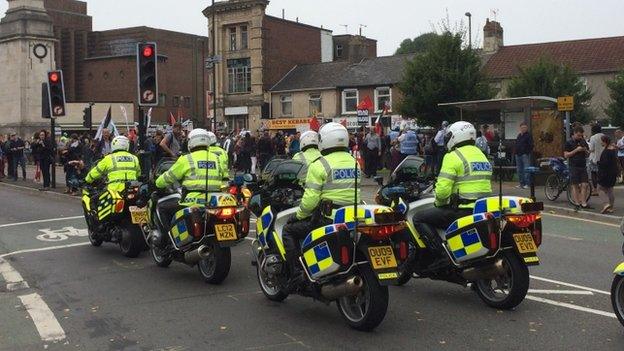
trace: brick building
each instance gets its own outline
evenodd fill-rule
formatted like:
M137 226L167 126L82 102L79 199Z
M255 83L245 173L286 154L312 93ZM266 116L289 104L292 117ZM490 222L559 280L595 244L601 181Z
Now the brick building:
M334 51L334 61L345 61L356 62L366 58L372 58L377 57L377 41L360 35L352 35L347 34L343 35L336 35L333 37Z
M254 130L260 127L262 119L270 118L270 97L269 90L297 65L334 61L334 39L332 32L326 29L267 15L265 10L269 0L230 0L216 3L202 11L209 21L208 32L213 32L212 16L215 15L216 54L222 57L222 61L216 66L216 89L217 121L226 123L229 129L249 129ZM344 40L344 53L351 52L353 58L361 54L354 45L361 45L362 37L355 40ZM376 41L364 40L367 55L376 55ZM369 48L375 45L374 50Z
M137 102L136 77L136 43L144 41L153 41L158 44L159 62L159 106L154 109L152 116L155 123L165 122L169 113L186 118L192 117L200 124L206 119L206 95L207 85L203 67L205 59L208 55L208 45L206 37L146 27L139 27L100 31L92 31L92 17L88 15L86 2L74 0L44 0L44 6L53 22L54 33L58 40L55 46L55 59L57 67L64 70L67 100L71 102Z

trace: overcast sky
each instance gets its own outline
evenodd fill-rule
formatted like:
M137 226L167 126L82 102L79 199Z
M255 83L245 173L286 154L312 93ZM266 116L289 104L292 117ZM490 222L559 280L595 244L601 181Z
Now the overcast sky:
M283 8L286 12L286 18L294 21L297 16L301 22L331 29L336 34L343 34L347 31L342 25L348 25L348 33L357 33L360 24L365 24L364 35L378 40L379 55L392 55L401 41L429 31L448 15L452 23L459 24L462 20L467 27L466 10L473 14L473 41L482 43L482 28L487 17L493 18L495 12L505 31L504 37L505 45L624 35L624 0L601 0L597 1L575 0L387 0L272 0L267 11L271 15L280 16ZM207 23L201 12L210 2L206 0L88 0L89 13L93 18L95 30L100 30L142 25L191 33L205 36ZM6 0L0 0L0 11L2 17L8 5Z

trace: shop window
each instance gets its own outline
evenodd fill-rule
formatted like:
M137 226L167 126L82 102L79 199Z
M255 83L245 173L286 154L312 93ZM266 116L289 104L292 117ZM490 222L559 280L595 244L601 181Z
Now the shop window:
M292 95L288 94L286 95L281 95L280 98L282 116L292 116L293 112L292 99Z

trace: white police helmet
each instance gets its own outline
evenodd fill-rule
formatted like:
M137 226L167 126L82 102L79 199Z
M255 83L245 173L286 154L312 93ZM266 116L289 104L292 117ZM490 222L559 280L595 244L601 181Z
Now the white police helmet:
M212 146L216 144L217 144L217 138L216 134L210 131L208 131L209 141L209 145Z
M320 130L319 135L319 147L321 151L333 148L343 147L348 149L349 143L349 137L348 130L342 124L333 122L324 125Z
M314 146L318 148L319 142L319 135L317 132L313 131L307 131L300 135L300 146L301 150L303 150L307 147L312 146Z
M117 136L112 140L111 145L111 149L113 152L118 151L128 151L130 147L130 141L127 137L123 136Z
M188 136L188 147L190 151L198 147L208 147L210 144L210 134L206 129L198 128L191 131Z
M448 150L452 150L455 146L461 143L468 141L476 141L476 129L472 124L468 122L461 121L452 124L448 129L447 133L445 137L445 142Z

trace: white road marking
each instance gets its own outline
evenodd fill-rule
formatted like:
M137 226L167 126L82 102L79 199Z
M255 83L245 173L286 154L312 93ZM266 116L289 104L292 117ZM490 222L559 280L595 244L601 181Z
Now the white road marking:
M532 296L527 294L526 299L538 302L540 302L556 306L568 308L574 310L590 313L607 317L613 318L617 318L615 314L611 312L608 312L580 306L568 303L556 301L539 297Z
M530 289L529 288L528 293L537 294L556 295L554 294L563 295L594 295L594 293L590 291L582 290L550 290L534 289Z
M596 293L607 295L610 295L610 292L600 290L592 288L574 284L564 282L551 279L544 278L532 275L530 277L533 279L546 282L557 284L565 286L579 289L589 291Z
M33 294L18 296L25 307L36 327L42 340L47 342L64 340L66 336L64 331L53 313L48 306L43 300L39 294L33 292Z
M84 242L82 243L76 243L72 244L55 246L40 248L30 249L20 250L3 254L0 255L0 258L2 258L19 254L25 253L29 253L47 251L56 250L74 247L81 246L90 245L90 243L88 242Z
M83 218L85 217L81 215L81 216L66 217L60 218L46 219L38 220L23 222L4 224L0 225L0 228L10 227L24 225L30 224L43 223L59 221L71 220Z
M583 241L583 239L581 238L565 236L566 235L561 235L546 233L544 233L544 236L548 237L552 237L562 239L574 241Z
M616 224L608 223L592 220L580 218L569 216L557 214L554 214L546 212L542 212L542 215L550 216L555 217L561 218L572 219L589 223L597 224L607 226L618 228L620 227L620 226Z
M6 283L6 289L9 291L14 291L29 288L28 283L24 281L20 273L13 268L6 260L0 258L0 274L3 278Z

